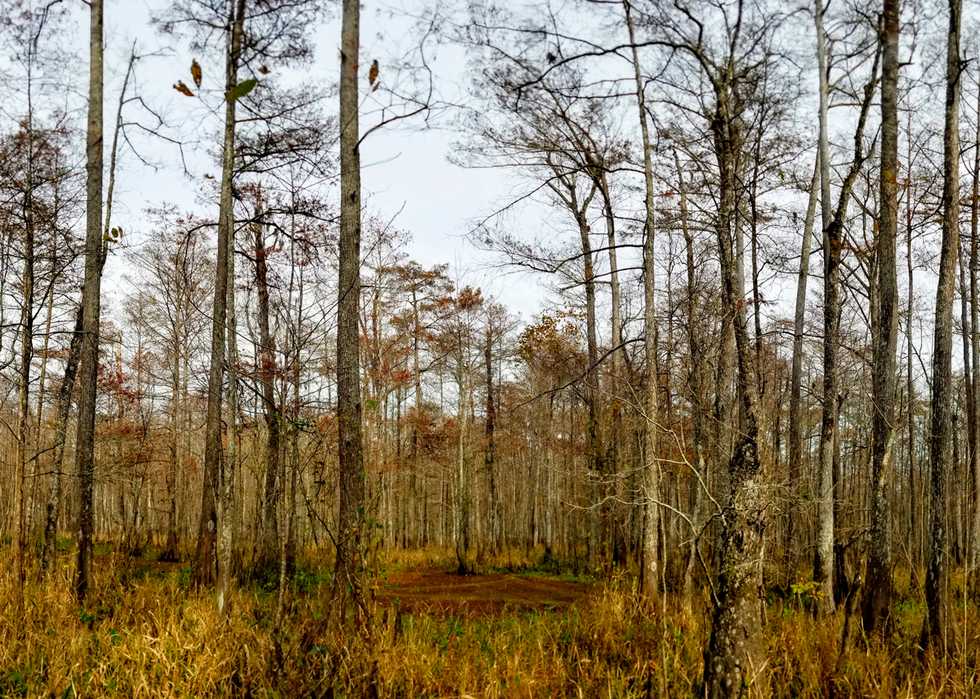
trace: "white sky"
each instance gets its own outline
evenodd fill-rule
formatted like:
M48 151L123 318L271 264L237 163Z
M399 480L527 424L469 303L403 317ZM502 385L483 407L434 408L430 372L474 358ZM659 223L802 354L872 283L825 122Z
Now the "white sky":
M371 135L362 148L365 213L387 219L397 215L395 225L413 236L407 254L424 265L450 263L454 278L478 285L527 320L550 299L543 278L500 269L498 257L475 249L464 236L477 221L526 190L527 184L515 172L463 169L446 160L459 134L452 131L452 118L439 120L436 128L424 130L418 122ZM175 147L141 139L141 153L160 167L149 168L124 151L118 179L114 223L125 228L127 245L137 245L147 232L143 210L169 202L214 218L217 203L203 174L218 174L212 157L221 119L201 108L200 103L177 94L171 87L178 78L190 83L188 68L193 57L205 65L205 82L218 72L207 57L195 56L181 39L157 33L150 25L150 16L170 5L166 0L106 0L106 97L107 149L118 93L129 50L135 40L140 52L160 54L142 61L137 74L137 91L169 121L170 132L189 142L187 155L192 177L183 175ZM431 0L366 0L362 12L362 66L378 57L384 81L388 64L413 46L419 37L410 20L391 10L414 12L430 5ZM81 2L72 2L72 16L78 25L66 27L73 55L62 67L72 89L65 98L76 113L75 126L83 129L87 67L88 11ZM338 73L339 3L332 2L333 16L314 32L315 59L302 76L332 89ZM523 239L551 239L567 230L566 216L537 203L517 208L506 217L505 224ZM442 45L428 55L441 98L454 102L466 92L466 56L460 48ZM111 314L126 291L126 257L117 254L109 260L105 285L107 311ZM793 279L788 275L774 281L768 316L786 318L791 313ZM931 307L935 278L919 271L926 283L916 290L926 307ZM819 255L812 260L810 294L811 304L819 290ZM4 112L16 113L12 103L21 95L10 91ZM968 104L973 87L968 84L964 102ZM833 120L832 127L848 131ZM336 198L336 188L326 194Z
M424 129L419 120L373 134L362 146L364 212L387 220L395 217L395 226L412 234L408 255L425 266L449 262L455 276L496 296L526 320L538 309L545 295L536 278L502 271L495 256L478 251L464 238L475 222L510 198L514 191L514 181L504 173L462 168L448 162L447 155L455 138L449 118L438 119L436 128ZM160 167L156 170L144 166L129 153L124 154L118 182L115 222L126 230L130 244L137 244L145 228L143 210L169 201L214 216L217 205L202 198L203 173L218 174L209 153L221 122L170 87L179 78L190 84L188 68L192 57L204 63L206 88L209 65L177 38L155 33L148 19L169 4L162 0L108 0L106 4L106 98L107 150L122 75L131 45L135 40L141 53L169 53L143 60L138 68L138 88L141 94L172 123L171 133L204 139L188 149L187 159L194 178L183 175L175 147L141 139L141 153ZM392 20L387 11L371 10L370 3L362 11L362 66L368 66L372 58L380 58L384 80L386 59L410 48L413 36L408 19ZM329 87L335 85L339 68L339 18L336 11L314 34L315 58L305 77ZM455 99L465 87L465 56L460 49L442 46L430 57L439 91L446 100ZM116 255L107 265L106 291L109 304L124 291L125 260ZM87 61L87 16L80 11L76 53L83 71ZM80 90L88 72L75 77ZM335 188L326 191L329 198L338 196ZM329 113L337 112L332 104L328 104ZM365 118L362 129L372 123Z

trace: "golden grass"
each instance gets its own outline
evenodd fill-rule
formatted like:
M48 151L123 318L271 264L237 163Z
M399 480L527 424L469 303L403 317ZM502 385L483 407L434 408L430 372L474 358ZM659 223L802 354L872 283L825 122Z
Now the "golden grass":
M700 675L708 621L703 609L692 610L670 595L653 610L637 602L625 577L596 584L582 603L561 611L512 611L495 615L399 614L378 604L373 610L374 630L370 638L330 624L329 582L315 579L291 594L279 633L274 626L275 594L256 588L238 589L232 597L233 612L227 620L219 617L211 594L190 591L180 570L107 558L97 568L91 605L81 611L67 593L69 567L60 568L49 582L28 585L23 616L18 617L9 575L0 585L0 696L252 696L275 697L318 696L631 697L690 696ZM915 644L923 612L921 604L908 598L895 605L894 636L869 646L857 637L838 665L837 657L842 617L817 621L791 603L774 602L768 609L769 655L759 682L775 696L969 696L975 683L980 632L980 612L970 605L950 610L955 639L946 660L920 659ZM386 565L402 569L443 564L443 552L400 553Z

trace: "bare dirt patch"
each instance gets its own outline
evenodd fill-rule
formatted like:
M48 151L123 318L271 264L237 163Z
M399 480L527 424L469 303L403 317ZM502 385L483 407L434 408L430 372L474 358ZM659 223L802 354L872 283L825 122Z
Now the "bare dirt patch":
M543 577L529 577L511 574L458 575L441 571L412 571L393 573L377 590L377 600L384 604L398 604L402 611L461 615L465 616L496 615L508 610L550 610L566 608L584 598L592 588L588 584Z

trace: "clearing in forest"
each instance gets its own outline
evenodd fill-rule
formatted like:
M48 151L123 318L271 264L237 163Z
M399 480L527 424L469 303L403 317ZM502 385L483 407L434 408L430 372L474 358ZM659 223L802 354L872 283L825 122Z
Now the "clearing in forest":
M471 575L462 575L436 570L393 572L377 589L377 599L384 604L398 604L402 611L450 614L465 616L493 615L508 610L551 610L565 608L583 599L592 588L591 584L553 578L502 573Z

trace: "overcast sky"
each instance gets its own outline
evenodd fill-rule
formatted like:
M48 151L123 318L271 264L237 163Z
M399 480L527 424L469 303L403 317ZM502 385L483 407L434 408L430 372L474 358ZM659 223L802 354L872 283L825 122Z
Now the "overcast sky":
M461 134L453 130L457 113L448 108L427 128L418 120L372 134L362 148L365 214L389 220L412 236L408 254L423 265L451 264L454 278L482 287L527 320L554 299L543 278L502 269L499 258L475 248L465 236L479 220L527 192L531 185L512 171L467 169L451 164L447 158ZM218 204L206 176L219 174L213 155L219 139L220 117L196 100L181 96L171 87L178 78L190 83L189 64L196 57L205 67L205 93L213 77L220 74L220 51L209 56L195 56L183 38L162 35L151 26L150 18L170 6L166 0L106 0L106 122L109 135L121 83L131 45L149 56L139 63L135 90L166 118L168 133L188 143L185 153L191 175L183 173L178 152L172 145L146 138L135 139L141 154L154 165L149 167L124 148L117 186L114 222L126 229L125 245L137 247L149 231L144 210L170 202L214 219ZM432 5L432 0L372 0L362 4L362 67L377 57L381 64L382 81L391 78L391 63L412 52L420 35L411 16ZM73 54L60 65L65 74L50 90L55 102L62 99L75 111L75 127L84 128L88 25L87 10L81 2L72 2L72 22L60 29L58 39L67 41ZM333 15L312 31L316 59L301 72L291 68L290 81L305 80L332 91L339 71L339 3L332 2ZM506 230L526 240L552 240L570 233L566 216L538 201L516 207L498 221ZM466 54L459 46L431 44L428 53L438 96L448 102L464 101L468 82ZM768 319L789 317L793 299L793 270L784 270L766 292ZM111 315L128 289L124 276L131 271L123 254L115 254L108 263L105 287L107 312ZM924 282L920 294L923 305L930 304L935 282L931 273L916 271ZM14 90L0 107L10 118L18 114L17 102L24 96ZM633 138L631 110L623 130L623 138ZM787 229L787 244L796 249L798 232ZM329 97L325 112L335 114L335 97ZM834 112L831 127L847 132ZM220 89L215 89L209 104L220 105ZM336 188L325 187L325 196L337 198ZM371 126L371 116L364 115L361 129ZM147 119L132 109L126 118ZM815 280L809 287L814 295L819 285ZM804 197L794 195L801 211ZM609 71L625 70L625 66L613 65ZM928 337L916 341L927 349ZM662 268L658 273L658 285L663 283ZM631 272L626 283L636 280Z
M520 193L522 184L506 172L461 168L446 159L458 134L453 131L453 110L447 110L427 129L419 119L372 135L362 149L365 214L393 220L395 226L412 234L408 254L423 265L450 263L455 277L490 291L526 320L540 308L546 294L536 278L500 269L498 258L474 248L465 237L477 221ZM215 217L217 202L211 200L205 175L219 174L212 155L221 122L198 103L176 93L171 86L180 78L189 84L188 68L192 57L204 63L206 89L210 64L176 37L162 35L152 28L150 18L169 4L161 0L107 0L106 5L106 105L107 149L123 74L134 40L140 53L153 54L139 62L135 89L168 120L168 133L189 142L185 152L191 175L183 174L177 149L165 142L144 138L135 139L141 155L155 167L144 166L131 152L123 152L117 187L114 222L124 228L128 245L137 247L147 232L144 209L168 202ZM427 5L421 0L399 0L398 6L369 2L362 12L362 66L377 56L385 78L386 59L392 61L410 51L417 38L412 20L403 16ZM315 59L301 77L332 89L339 73L339 15L337 8L314 33ZM465 91L465 55L459 47L431 45L429 57L440 97L451 102ZM73 16L78 22L71 36L75 54L68 69L76 90L83 90L87 61L87 12L75 10ZM107 265L105 287L109 311L126 291L125 274L130 272L122 255L114 255ZM540 227L542 207L529 206L508 220L514 226ZM84 94L74 95L75 108L84 110ZM128 113L148 122L137 108ZM337 197L336 188L325 189L328 197ZM336 112L332 99L326 111ZM366 116L361 129L371 124Z

